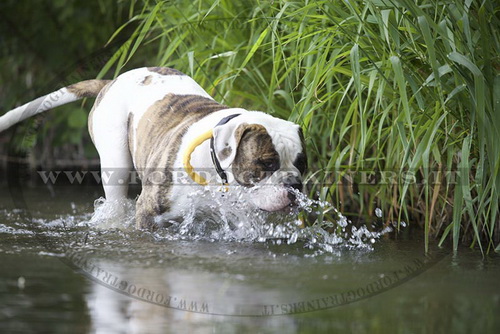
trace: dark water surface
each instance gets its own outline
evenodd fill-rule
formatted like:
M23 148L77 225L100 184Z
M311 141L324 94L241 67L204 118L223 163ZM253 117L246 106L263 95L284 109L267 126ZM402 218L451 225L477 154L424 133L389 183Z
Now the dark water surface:
M500 333L500 259L497 255L482 258L480 253L464 248L455 255L434 246L426 256L423 251L423 242L417 238L384 237L373 244L373 250L339 247L330 252L320 254L300 240L292 245L281 239L253 242L171 240L135 230L95 230L78 223L87 220L93 209L93 201L101 195L99 188L63 187L58 189L36 188L17 193L6 188L0 190L0 333L176 333L182 331L205 333L235 332L288 333L346 332L369 333ZM25 206L23 210L15 209L14 200Z

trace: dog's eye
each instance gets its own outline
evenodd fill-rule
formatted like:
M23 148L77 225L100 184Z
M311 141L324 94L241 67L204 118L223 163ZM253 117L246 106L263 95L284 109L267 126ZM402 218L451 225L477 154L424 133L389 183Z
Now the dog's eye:
M258 164L266 171L275 171L279 169L279 162L275 160L258 160L257 163Z

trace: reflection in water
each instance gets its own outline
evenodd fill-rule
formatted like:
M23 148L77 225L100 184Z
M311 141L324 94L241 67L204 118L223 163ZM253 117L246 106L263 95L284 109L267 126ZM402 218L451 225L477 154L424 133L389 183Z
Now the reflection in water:
M207 275L203 275L197 279L190 272L165 274L162 270L151 269L147 270L131 270L125 271L116 267L118 276L129 282L142 282L136 286L146 286L152 291L160 291L165 296L171 298L170 302L163 301L182 310L175 310L132 298L128 295L116 292L100 284L93 282L90 293L86 297L89 313L92 319L92 329L97 333L109 333L116 332L133 333L178 332L188 330L203 333L213 333L214 327L223 328L232 332L245 327L253 328L256 322L269 328L273 328L288 333L294 333L296 328L294 319L283 317L278 319L271 317L261 317L257 319L246 317L225 317L203 313L210 310L210 303L203 300L210 300L214 297L219 297L224 294L219 285L211 282L218 277ZM245 291L239 290L239 298L248 301L253 300L257 302L259 297L251 294L251 291ZM170 295L187 296L200 296L197 300L180 297L175 297ZM182 311L183 308L187 310L198 310L202 313ZM231 309L235 311L236 305L226 305ZM105 267L109 267L110 263L99 263ZM209 291L212 286L217 286L217 290Z
M190 233L150 233L126 229L100 229L88 224L93 196L86 196L79 202L73 198L75 191L57 201L36 193L29 202L34 219L27 220L24 212L0 206L0 333L72 332L123 333L166 333L184 330L199 332L365 332L446 332L463 333L476 332L493 333L499 331L500 293L498 287L500 264L498 257L485 258L463 249L454 258L434 248L425 256L422 241L404 238L397 240L387 239L373 243L373 248L353 248L351 244L331 244L331 251L320 247L307 236L293 240L268 236L263 240L230 238L235 229L226 230L224 224L215 226L207 224L199 238ZM21 275L25 279L23 290L18 286ZM287 226L278 233L288 233ZM211 313L233 314L223 316Z

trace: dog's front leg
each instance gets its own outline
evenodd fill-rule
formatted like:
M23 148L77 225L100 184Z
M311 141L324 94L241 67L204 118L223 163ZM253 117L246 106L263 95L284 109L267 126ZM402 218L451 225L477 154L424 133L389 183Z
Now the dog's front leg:
M136 220L136 228L139 229L143 229L153 231L157 230L159 226L158 225L154 223L154 215L151 214L142 208L138 206L137 206L135 218Z
M154 207L151 203L151 199L150 196L145 195L143 191L139 197L136 204L136 212L135 216L136 220L136 228L140 229L144 229L153 231L157 229L158 225L154 223L155 212Z
M136 203L136 227L139 229L145 229L153 231L159 228L162 225L154 220L169 210L170 202L167 198L168 194L168 190L160 186L152 186L150 185L145 188L144 187Z

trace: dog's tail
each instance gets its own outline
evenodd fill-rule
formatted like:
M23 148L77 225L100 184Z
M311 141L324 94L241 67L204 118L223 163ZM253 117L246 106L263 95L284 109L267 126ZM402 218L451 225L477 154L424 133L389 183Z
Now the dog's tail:
M87 97L96 97L105 85L106 86L111 80L99 80L94 80L82 81L72 85L62 88L9 111L0 117L0 133L13 125L25 119L50 109Z

